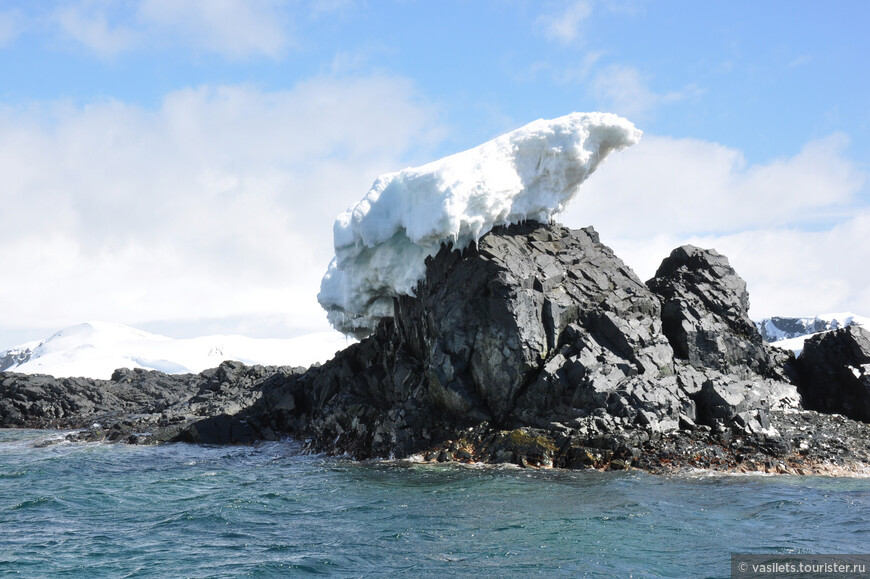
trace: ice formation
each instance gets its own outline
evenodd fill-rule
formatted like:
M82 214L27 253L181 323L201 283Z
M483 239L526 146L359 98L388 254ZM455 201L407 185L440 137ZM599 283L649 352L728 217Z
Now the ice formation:
M573 113L556 119L536 121L471 149L416 168L410 168L380 176L363 199L337 217L334 227L335 255L323 279L318 299L327 312L329 321L338 330L361 338L371 332L381 318L393 316L393 298L399 295L413 295L416 284L425 277L425 259L436 254L444 242L462 250L496 226L532 220L546 223L574 196L582 182L593 172L609 153L639 142L642 133L631 122L610 113Z

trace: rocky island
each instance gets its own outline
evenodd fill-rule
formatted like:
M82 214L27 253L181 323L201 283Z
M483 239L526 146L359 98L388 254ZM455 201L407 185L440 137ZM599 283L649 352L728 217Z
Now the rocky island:
M381 177L363 202L339 218L336 227L336 255L319 297L335 326L363 338L323 365L301 368L246 366L231 361L195 376L120 369L107 381L0 373L0 426L76 429L71 438L144 443L171 441L222 444L295 437L314 453L347 454L356 459L395 458L444 462L510 463L525 467L640 469L657 473L688 469L870 475L870 333L855 325L810 339L799 357L767 345L748 316L749 299L745 283L717 251L682 245L664 259L654 277L644 283L601 241L594 229L569 230L551 219L608 153L638 141L640 131L614 115L575 115L518 130L453 160ZM410 195L418 202L403 212L384 206L394 195ZM475 168L476 179L448 180L457 166ZM429 227L408 218L425 206Z

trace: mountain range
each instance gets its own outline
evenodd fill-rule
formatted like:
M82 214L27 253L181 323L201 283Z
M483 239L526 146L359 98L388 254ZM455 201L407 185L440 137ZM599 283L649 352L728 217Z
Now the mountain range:
M147 332L118 323L104 322L88 322L63 329L44 340L26 343L0 353L0 370L30 374L45 374L57 377L80 377L108 379L116 368L157 370L170 374L198 373L205 369L215 367L225 360L235 360L250 365L303 366L324 362L354 341L335 331L319 332L288 339L260 339L234 335L216 335L185 339L175 339Z
M804 341L811 336L854 325L859 325L870 329L870 318L859 316L849 312L822 314L813 317L771 317L755 322L763 340L784 349L793 350L797 356L802 349Z
M308 366L324 362L356 340L331 331L314 333L290 339L258 339L235 335L216 335L184 339L175 339L151 333L118 323L102 322L89 322L66 328L43 340L30 342L0 352L0 370L30 374L45 374L57 377L81 377L108 379L116 368L157 370L169 374L198 373L205 369L215 367L225 360L235 360L250 365ZM755 322L764 341L799 354L807 337L856 324L870 329L870 319L847 312L820 315L813 317L771 317Z

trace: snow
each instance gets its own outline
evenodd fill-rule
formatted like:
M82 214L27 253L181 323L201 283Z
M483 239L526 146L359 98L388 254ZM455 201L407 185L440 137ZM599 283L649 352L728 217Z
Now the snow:
M13 366L28 360L32 354L32 351L40 345L41 341L31 341L5 351L0 352L0 371L3 371Z
M806 340L814 336L825 332L817 332L819 333L809 334L793 338L782 339L771 343L769 345L785 350L790 350L794 352L795 356L799 356L803 349Z
M594 171L610 152L638 143L642 134L631 122L610 113L574 113L552 120L539 120L474 148L425 165L379 176L363 199L336 218L334 229L335 255L323 279L318 299L327 312L329 321L339 331L361 337L371 333L380 318L393 316L393 297L414 294L415 285L425 276L425 259L436 254L443 243L452 243L455 249L464 249L496 226L532 220L547 223L576 194L581 183Z
M856 315L850 312L843 312L837 313L822 314L815 317L826 322L834 329L845 327L856 324L866 328L870 328L870 318Z
M762 331L764 336L767 336L771 342L778 342L789 338L789 332L782 330L775 325L771 319L766 319L759 323L759 330ZM807 324L802 324L802 327L807 327ZM806 319L801 318L801 322Z
M175 339L142 331L122 324L103 322L91 322L77 325L58 332L42 342L32 345L30 359L22 364L11 367L6 371L33 374L38 373L61 377L73 376L108 379L117 368L141 368L174 374L183 373L198 373L205 369L218 366L224 360L234 360L249 364L305 366L331 359L335 353L353 342L338 332L319 332L289 339L258 339L235 335L219 335L185 339Z

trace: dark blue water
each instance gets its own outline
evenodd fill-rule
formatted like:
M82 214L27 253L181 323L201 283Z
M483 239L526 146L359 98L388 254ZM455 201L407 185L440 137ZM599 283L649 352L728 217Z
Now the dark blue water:
M731 552L864 553L870 551L870 480L814 477L713 476L655 476L638 473L571 472L379 463L367 464L300 454L294 442L270 443L252 447L205 447L179 444L152 447L94 444L39 445L52 433L0 430L0 574L33 577L264 577L290 574L512 576L729 577Z

